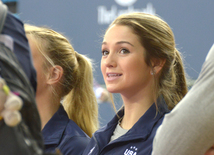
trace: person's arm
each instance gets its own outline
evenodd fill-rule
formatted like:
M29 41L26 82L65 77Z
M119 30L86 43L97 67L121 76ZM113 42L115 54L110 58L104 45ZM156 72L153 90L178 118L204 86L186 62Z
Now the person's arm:
M197 80L192 88L176 107L170 113L166 115L162 124L157 131L153 144L153 150L152 155L203 155L214 143L214 43L207 56L202 68L201 72Z

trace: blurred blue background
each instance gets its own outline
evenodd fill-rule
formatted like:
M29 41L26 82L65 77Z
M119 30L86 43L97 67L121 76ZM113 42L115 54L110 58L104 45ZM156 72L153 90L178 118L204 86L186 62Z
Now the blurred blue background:
M100 84L104 85L104 83L100 69L101 47L102 37L106 29L113 19L117 17L121 13L135 11L139 11L151 13L155 13L162 17L171 27L175 36L177 47L182 54L183 54L186 71L189 76L193 80L197 78L206 55L210 48L214 42L214 28L213 30L214 22L214 1L208 0L182 0L178 1L164 0L159 1L145 0L69 0L65 1L59 0L37 0L33 1L29 0L21 0L9 2L13 8L18 18L20 18L23 22L33 24L39 26L46 25L57 31L61 32L69 38L76 51L86 55L93 59L96 65L94 76ZM99 105L100 121L101 126L105 125L113 116L115 113L110 103L104 103ZM116 96L116 105L118 109L123 103L122 102L117 93Z

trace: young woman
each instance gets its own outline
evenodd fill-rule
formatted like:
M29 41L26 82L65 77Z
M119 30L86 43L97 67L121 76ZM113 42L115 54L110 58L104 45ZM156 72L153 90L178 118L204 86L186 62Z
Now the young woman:
M42 124L42 133L44 138L45 148L46 152L50 152L55 151L56 148L59 148L63 155L72 154L81 154L89 141L89 137L91 137L93 132L98 129L98 114L96 98L93 89L93 78L92 65L90 59L83 55L77 53L67 39L61 34L47 28L29 25L25 25L25 29L32 53L33 58L33 62L37 72L37 83L38 81L36 96L36 101ZM63 97L63 105L60 103Z
M141 154L146 155L151 154L152 150L152 143L157 129L162 122L165 113L166 113L176 105L184 96L187 92L187 88L184 70L180 54L175 46L174 35L167 23L160 18L156 16L143 13L134 13L118 16L113 22L106 31L102 44L102 51L101 68L105 83L108 91L112 93L120 93L124 105L120 111L117 114L106 126L95 132L89 144L83 154L86 155L109 154L114 154L137 155Z

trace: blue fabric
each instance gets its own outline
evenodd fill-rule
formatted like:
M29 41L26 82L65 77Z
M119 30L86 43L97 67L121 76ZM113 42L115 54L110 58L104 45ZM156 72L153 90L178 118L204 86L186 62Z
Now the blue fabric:
M42 132L44 139L45 148L45 152L54 152L56 148L59 148L63 155L78 155L82 154L82 153L89 142L90 138L84 133L80 127L76 125L76 123L69 119L62 105L61 105L59 109L49 121L45 126Z
M36 84L37 86L36 79L36 71L34 67L32 62L32 58L29 46L28 41L25 35L24 26L23 28L23 23L9 12L8 13L5 22L2 32L2 34L5 34L11 36L14 42L13 45L13 51L22 67L23 70L27 76L35 92L36 92Z
M158 113L157 113L155 104L152 105L147 111L138 121L127 133L120 137L109 143L111 137L114 131L119 119L118 119L117 115L104 127L95 132L89 144L85 150L83 154L84 155L102 155L106 154L117 155L121 154L124 155L150 155L152 151L152 147L153 139L155 135L157 129L161 124L163 120L165 114L169 111L165 102L162 99L161 103L157 103L160 105ZM121 118L124 114L123 108L122 110L118 112L118 114Z

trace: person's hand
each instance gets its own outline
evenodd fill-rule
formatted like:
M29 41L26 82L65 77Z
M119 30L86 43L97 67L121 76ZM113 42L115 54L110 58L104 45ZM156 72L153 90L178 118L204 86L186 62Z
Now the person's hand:
M5 81L1 78L0 79L0 118L1 122L3 119L7 125L11 127L13 127L20 123L21 119L21 115L19 111L21 108L23 103L22 102L21 98L20 98L16 95L10 92L10 90L8 86L7 86Z
M205 155L214 155L214 145L204 154Z

